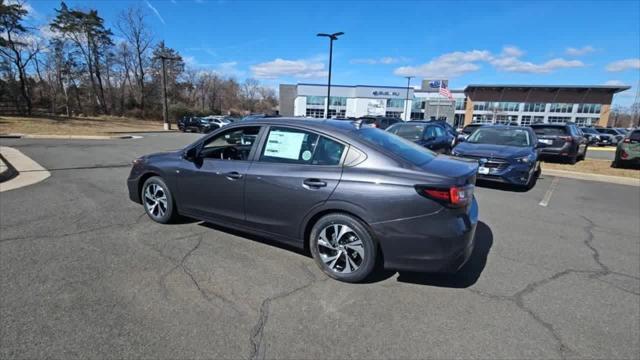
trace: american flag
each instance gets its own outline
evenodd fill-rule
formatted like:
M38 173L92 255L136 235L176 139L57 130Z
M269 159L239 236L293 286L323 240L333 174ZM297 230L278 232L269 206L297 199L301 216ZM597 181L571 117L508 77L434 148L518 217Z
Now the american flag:
M452 95L450 91L444 81L441 81L440 84L439 90L439 94L445 96L449 99L453 99Z

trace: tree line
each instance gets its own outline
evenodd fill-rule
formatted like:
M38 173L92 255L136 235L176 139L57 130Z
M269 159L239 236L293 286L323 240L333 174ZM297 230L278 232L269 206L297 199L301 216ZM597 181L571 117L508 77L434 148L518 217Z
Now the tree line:
M170 117L175 118L185 115L222 114L240 115L253 112L272 113L277 105L277 97L274 89L261 85L257 80L249 78L241 82L233 77L211 71L189 67L177 50L171 48L161 40L157 41L146 21L147 14L142 8L135 6L123 10L110 28L95 9L84 10L70 7L62 1L50 23L42 24L41 29L47 29L47 38L40 36L37 28L28 26L26 22L28 11L23 3L0 0L0 111L29 115L46 113L51 115L76 116L112 115L156 119L162 117L162 57L169 58L165 63Z

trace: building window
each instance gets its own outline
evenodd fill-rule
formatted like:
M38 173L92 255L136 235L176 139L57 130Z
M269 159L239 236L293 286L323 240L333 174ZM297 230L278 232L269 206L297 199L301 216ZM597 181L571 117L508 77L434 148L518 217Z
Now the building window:
M543 123L544 123L544 116L534 116L533 121L534 124Z
M307 96L307 105L325 105L325 101L326 97L320 96Z
M513 122L517 122L517 116L515 115L496 115L496 123L499 124L509 124Z
M404 100L402 99L387 99L387 105L386 103L387 108L404 108Z
M492 109L498 110L501 111L515 112L519 111L519 103L513 102L496 102L492 104Z
M306 115L307 117L320 118L324 118L324 110L322 109L308 109L310 108L306 109Z
M488 110L489 108L488 103L486 102L474 102L474 107L473 105L474 110L481 111Z
M548 119L548 123L553 124L563 124L570 121L572 119L569 117L563 117L553 116L549 116Z
M338 117L340 118L344 118L346 114L346 110L342 109L342 110L329 109L328 115L329 113L329 118L334 118Z
M601 105L599 104L580 104L579 103L577 112L579 113L594 114L599 114L601 110Z
M473 115L472 122L475 123L489 124L493 122L493 116L489 114L490 115Z
M414 98L412 102L412 110L415 110L424 109L425 103L426 102L418 98Z
M345 97L333 97L333 96L329 99L331 99L330 104L330 106L346 106L347 100L347 98Z
M424 113L420 112L412 112L411 115L411 120L423 120L424 118Z
M385 114L386 117L389 117L400 118L402 113L400 112L391 111L387 111Z
M526 126L531 125L532 117L527 115L521 117L520 125L522 126Z
M586 126L590 126L596 124L599 120L599 118L581 117L577 117L575 120L576 124L581 127Z
M466 106L466 98L456 98L455 101L455 110L465 110Z
M553 113L571 113L573 109L573 104L561 103L551 103L549 111Z
M546 104L544 103L524 103L524 107L523 111L526 112L545 112Z

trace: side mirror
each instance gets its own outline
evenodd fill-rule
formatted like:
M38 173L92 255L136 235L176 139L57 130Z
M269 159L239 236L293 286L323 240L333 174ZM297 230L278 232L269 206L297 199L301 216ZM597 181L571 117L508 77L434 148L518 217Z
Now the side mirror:
M196 146L197 147L193 147L184 151L182 156L185 160L189 161L194 162L197 160L198 156L198 147Z
M457 138L457 142L460 143L465 142L466 140L466 136L460 135Z

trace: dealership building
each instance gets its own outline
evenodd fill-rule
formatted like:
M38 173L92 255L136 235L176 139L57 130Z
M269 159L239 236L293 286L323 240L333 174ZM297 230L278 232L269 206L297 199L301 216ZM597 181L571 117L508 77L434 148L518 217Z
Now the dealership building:
M441 80L423 80L420 89L403 87L360 85L332 85L328 116L335 117L388 116L406 119L443 119L455 126L461 126L471 123L517 123L523 125L538 123L557 123L574 122L582 126L595 125L607 126L613 95L631 88L627 86L539 85L468 85L464 90L451 90L452 100L440 94ZM279 89L280 103L280 116L301 116L323 118L325 113L327 85L300 83L295 85L281 84ZM447 81L442 79L442 84L447 85Z

